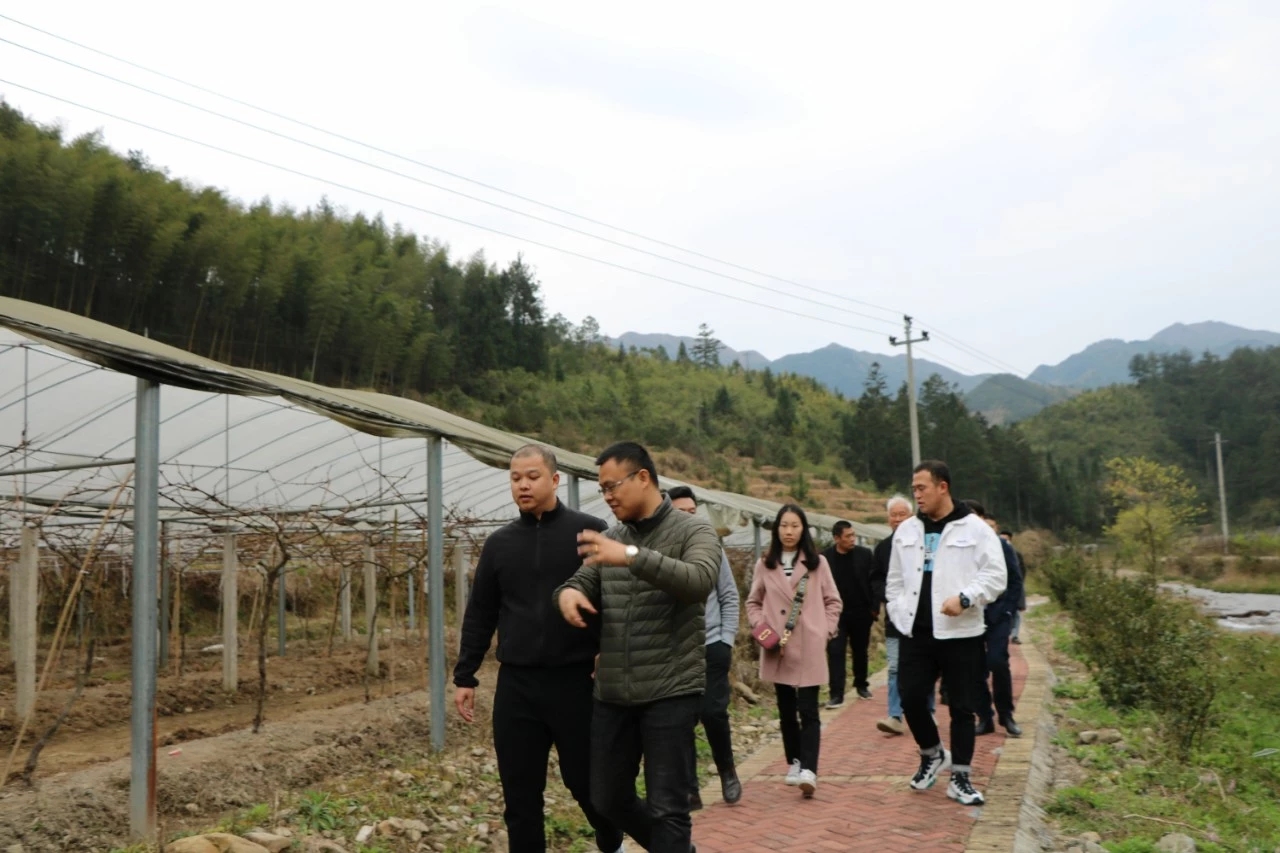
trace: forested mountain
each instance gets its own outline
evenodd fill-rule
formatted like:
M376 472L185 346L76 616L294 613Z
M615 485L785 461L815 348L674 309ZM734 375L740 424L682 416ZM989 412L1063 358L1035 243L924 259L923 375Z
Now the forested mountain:
M347 215L324 203L300 212L263 201L245 205L216 190L189 185L150 165L142 154L117 155L92 135L69 140L0 103L0 293L73 311L225 361L341 386L370 388L422 398L461 414L583 451L623 437L690 453L722 488L745 490L745 466L769 465L830 476L839 466L878 490L905 489L911 476L907 396L894 359L857 361L842 352L841 385L856 401L829 392L817 378L797 376L782 360L760 371L716 364L710 329L689 353L636 354L604 343L595 320L546 316L535 272L520 259L500 269L478 256L458 261L440 244L362 215ZM966 405L961 388L919 362L922 453L952 463L958 496L981 498L1006 524L1098 531L1103 523L1101 492L1104 462L1113 455L1141 453L1184 465L1210 496L1211 427L1223 430L1232 512L1260 524L1280 524L1280 348L1195 360L1188 354L1135 358L1130 368L1137 385L1091 392L1051 407L1021 425L993 425Z
M862 391L862 384L873 363L880 365L880 372L889 386L895 389L906 380L906 354L888 355L856 350L833 343L825 347L811 352L786 355L772 362L769 366L776 372L784 372L813 377L830 388L848 396L856 397ZM922 383L931 375L936 374L965 392L981 383L985 375L969 376L921 357L921 352L918 348L915 353L915 375L917 383Z
M682 344L688 353L692 353L698 344L698 338L690 336L679 336L670 334L627 332L616 339L606 338L606 343L613 346L620 344L628 349L635 347L638 351L663 349L670 358L675 359ZM738 351L721 344L719 351L719 362L725 366L730 366L736 361L744 368L750 370L760 370L771 365L769 359L754 350Z
M992 423L1007 424L1016 422L1032 416L1050 405L1069 398L1077 392L1073 389L1044 385L1026 380L1011 374L997 374L988 377L964 396L965 404L974 411L981 412Z

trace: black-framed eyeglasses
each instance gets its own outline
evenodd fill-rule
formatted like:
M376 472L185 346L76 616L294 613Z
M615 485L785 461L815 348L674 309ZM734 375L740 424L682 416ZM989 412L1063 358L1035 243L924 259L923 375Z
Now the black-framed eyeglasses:
M607 484L600 484L598 491L603 496L607 497L627 481L636 476L642 469L637 469L616 482Z

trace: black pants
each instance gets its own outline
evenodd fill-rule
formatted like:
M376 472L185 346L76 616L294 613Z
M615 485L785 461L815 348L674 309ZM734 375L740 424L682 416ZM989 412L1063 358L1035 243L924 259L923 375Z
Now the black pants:
M699 714L718 772L723 775L735 768L728 711L731 695L729 675L732 660L733 646L723 642L714 642L707 645L705 650L707 668L706 685ZM697 790L696 749L692 749L690 758L694 763L692 775L693 789Z
M985 672L985 650L982 636L967 638L940 640L931 637L903 637L900 642L898 676L904 716L916 742L923 751L940 745L941 740L929 708L929 697L940 674L949 699L951 748L953 763L962 769L969 766L973 756L975 741L975 713L978 706L980 685Z
M998 623L988 626L985 638L985 670L978 697L977 712L980 718L988 720L993 719L993 701L995 714L1002 720L1013 716L1014 704L1010 666L1009 645L1013 623L1013 619L1005 619ZM990 676L991 685L988 689L986 674Z
M845 694L846 680L845 657L847 647L853 646L854 689L865 689L869 686L868 675L868 652L871 630L874 619L870 613L863 613L859 612L842 615L838 627L836 636L828 642L827 652L828 656L830 695L832 699L842 699Z
M504 819L509 833L511 853L541 853L546 850L543 795L545 790L550 749L555 744L563 782L582 809L596 833L597 846L608 853L616 851L623 841L621 831L604 819L592 805L590 794L590 729L592 718L592 662L556 668L501 666L498 673L493 712L494 741L505 804Z
M702 698L698 694L669 698L634 707L595 701L591 729L591 799L597 810L634 839L643 848L654 853L688 853L692 841L689 796L693 784L689 751ZM643 757L646 800L638 799L635 783Z
M797 688L780 684L775 684L780 723L786 761L789 765L798 758L802 769L817 773L820 747L821 726L818 708L819 686Z

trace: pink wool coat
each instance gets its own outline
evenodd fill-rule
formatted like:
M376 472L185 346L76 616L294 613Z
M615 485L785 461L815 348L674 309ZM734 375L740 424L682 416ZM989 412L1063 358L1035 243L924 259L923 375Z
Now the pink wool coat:
M763 681L797 687L819 686L828 683L827 643L836 633L843 604L827 562L820 554L818 567L811 574L799 619L783 654L761 649L760 676ZM788 618L797 586L804 573L804 562L800 559L790 579L781 567L769 569L761 559L755 566L750 592L746 601L747 619L752 628L764 622L781 634Z

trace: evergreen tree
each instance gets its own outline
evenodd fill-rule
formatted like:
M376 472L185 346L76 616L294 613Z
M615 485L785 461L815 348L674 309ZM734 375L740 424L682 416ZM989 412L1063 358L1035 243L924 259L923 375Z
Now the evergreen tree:
M694 344L693 359L701 368L720 367L719 352L722 347L721 342L714 337L714 332L704 322L699 328L697 339Z

